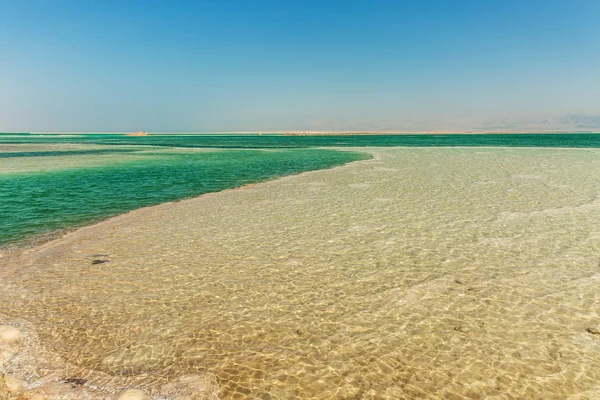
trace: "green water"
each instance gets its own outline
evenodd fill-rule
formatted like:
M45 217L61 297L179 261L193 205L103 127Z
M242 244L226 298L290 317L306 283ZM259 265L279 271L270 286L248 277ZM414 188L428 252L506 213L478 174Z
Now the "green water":
M215 150L209 151L166 149L156 151L114 148L112 152L106 149L69 151L13 151L0 153L0 160L4 158L0 172L0 245L19 241L52 231L79 226L137 208L185 198L304 171L326 168L367 157L360 154L330 150L304 149L263 151L259 150ZM20 169L13 171L13 165L18 165Z
M474 134L406 135L365 135L337 136L287 136L275 134L271 135L216 135L212 134L192 135L178 135L160 134L141 137L131 137L120 135L97 134L75 135L56 135L0 134L0 143L67 143L117 145L142 145L217 148L304 148L329 146L342 147L366 147L370 146L383 147L401 146L406 147L419 147L442 146L446 147L469 146L535 147L584 148L600 148L600 133L572 133L570 134Z

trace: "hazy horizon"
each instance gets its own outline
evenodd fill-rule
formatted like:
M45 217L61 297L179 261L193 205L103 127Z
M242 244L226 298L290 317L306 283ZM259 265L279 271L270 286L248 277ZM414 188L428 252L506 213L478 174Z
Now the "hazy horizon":
M316 131L479 131L483 132L600 131L600 81L596 66L600 59L600 3L595 1L417 1L285 1L268 0L213 2L149 2L135 1L117 2L39 1L1 2L3 11L0 17L0 132L111 132L144 131L155 132Z

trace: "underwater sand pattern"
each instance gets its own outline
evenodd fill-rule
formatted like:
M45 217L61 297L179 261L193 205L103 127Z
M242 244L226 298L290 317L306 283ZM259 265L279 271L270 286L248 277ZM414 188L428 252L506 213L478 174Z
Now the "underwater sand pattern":
M146 390L183 375L216 376L222 398L297 399L370 399L465 398L591 399L600 397L600 337L594 334L600 327L600 151L591 149L419 148L361 149L374 154L374 159L139 210L87 227L33 250L0 269L2 312L33 323L42 343L76 368L143 385Z

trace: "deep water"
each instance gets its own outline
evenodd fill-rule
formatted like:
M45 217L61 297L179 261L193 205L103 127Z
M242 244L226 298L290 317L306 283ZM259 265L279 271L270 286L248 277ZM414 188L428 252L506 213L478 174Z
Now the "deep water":
M331 150L296 149L268 151L253 150L191 151L155 152L143 151L136 153L137 160L93 167L54 169L16 173L0 173L0 245L18 241L49 232L83 225L138 208L181 199L310 170L327 168L367 157L361 154ZM105 149L99 152L73 151L49 151L49 156L61 156L54 159L61 160L89 154L110 155ZM0 157L17 156L30 163L35 161L29 152L0 153ZM125 155L132 153L115 147L115 152ZM43 152L37 151L34 156L44 156Z
M409 147L427 147L432 146L455 147L465 146L472 147L478 146L527 147L595 148L600 147L600 133L570 133L568 134L464 134L386 135L312 136L256 135L173 135L165 134L136 137L102 134L68 135L58 135L0 134L0 143L71 143L86 144L143 145L187 147L227 148L285 148L336 147L392 147L396 146Z

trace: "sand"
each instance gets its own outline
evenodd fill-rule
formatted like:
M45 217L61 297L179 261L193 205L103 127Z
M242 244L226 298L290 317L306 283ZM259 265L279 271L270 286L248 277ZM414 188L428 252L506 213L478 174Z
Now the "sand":
M5 318L0 325L13 326L36 343L20 345L4 360L1 372L22 382L23 390L32 390L34 380L54 375L54 384L69 384L112 399L136 389L153 398L175 398L178 391L197 391L188 398L209 398L218 392L222 398L303 399L523 398L534 399L591 399L600 397L600 337L592 332L600 330L600 149L411 148L367 149L374 159L138 210L83 229L7 260L0 270L0 302ZM27 363L19 354L36 350L41 355Z

